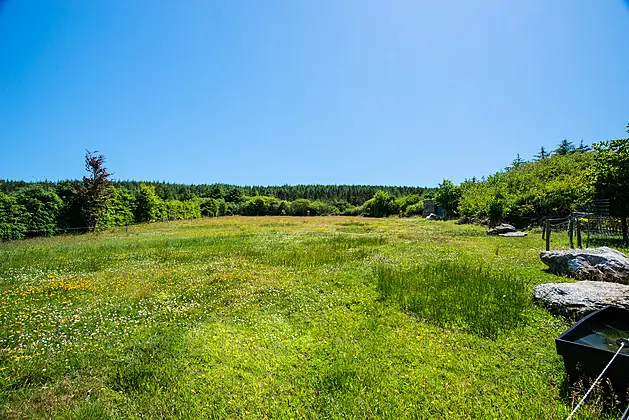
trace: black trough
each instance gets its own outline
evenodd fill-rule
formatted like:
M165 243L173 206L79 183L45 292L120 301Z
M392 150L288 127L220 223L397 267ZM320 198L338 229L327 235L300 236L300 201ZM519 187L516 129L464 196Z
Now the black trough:
M555 340L557 353L563 357L565 368L571 385L580 380L584 380L586 386L600 374L620 347L615 341L619 338L629 338L629 310L613 306L608 306L587 316L575 324ZM629 381L629 347L624 347L602 378L609 380L613 391L620 400L626 400Z

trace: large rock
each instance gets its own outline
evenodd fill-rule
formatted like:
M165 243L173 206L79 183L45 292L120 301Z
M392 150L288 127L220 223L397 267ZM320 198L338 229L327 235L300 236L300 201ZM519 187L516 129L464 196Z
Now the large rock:
M552 313L577 319L597 310L609 305L614 305L623 307L629 309L629 286L621 284L591 281L580 281L575 283L554 283L538 285L533 290L534 299Z
M581 280L605 281L625 284L629 283L629 258L620 252L606 247L590 248L579 250L568 250L546 251L541 252L540 257L542 261L548 266L550 271L556 274L569 276Z
M503 233L499 234L499 236L504 237L525 237L527 236L527 232L506 232L508 233Z
M515 232L516 228L512 225L506 224L503 223L487 231L487 235L497 235L506 233L511 232Z

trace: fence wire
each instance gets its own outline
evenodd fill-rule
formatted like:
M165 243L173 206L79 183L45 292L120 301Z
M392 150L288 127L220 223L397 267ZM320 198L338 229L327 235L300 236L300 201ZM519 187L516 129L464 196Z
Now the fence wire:
M549 228L554 231L560 231L558 232L568 231L568 230L570 226L570 218L566 218L564 219L551 219L549 224Z
M583 223L583 231L591 235L606 236L612 236L614 237L622 235L622 224L621 219L605 216L591 216L587 218L587 222Z
M149 224L155 222L137 222L124 225L103 226L89 227L56 227L53 229L31 229L27 230L17 229L4 229L0 227L0 242L15 240L21 240L20 236L32 237L30 234L46 233L52 236L75 233L94 232L101 232L116 229L124 229L128 230L130 227ZM168 219L163 221L168 223L180 220L194 220L192 219ZM12 236L13 233L17 233L17 237ZM43 237L49 235L38 235Z
M605 215L582 212L575 212L570 216L565 218L545 219L542 232L542 239L546 239L546 249L550 250L550 239L548 238L552 232L567 232L572 249L574 246L575 239L578 247L582 247L582 236L584 236L586 247L593 241L605 240L614 241L623 237L623 227L621 218Z

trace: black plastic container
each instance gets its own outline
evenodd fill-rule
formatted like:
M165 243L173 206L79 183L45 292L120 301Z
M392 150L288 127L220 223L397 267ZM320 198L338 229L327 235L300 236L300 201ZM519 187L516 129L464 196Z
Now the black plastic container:
M570 384L583 379L586 386L597 377L609 362L619 347L616 343L616 338L629 338L629 310L613 306L608 306L587 316L575 324L555 340L557 353L563 357ZM603 378L609 379L613 391L620 400L626 400L629 381L629 347L623 347L623 349L606 372Z

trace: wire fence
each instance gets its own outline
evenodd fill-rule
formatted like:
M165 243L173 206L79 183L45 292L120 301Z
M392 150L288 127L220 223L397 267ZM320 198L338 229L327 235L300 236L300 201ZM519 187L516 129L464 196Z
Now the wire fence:
M61 228L59 227L43 229L4 229L0 228L0 238L5 238L4 241L20 239L25 237L42 236L52 236L75 233L96 232L106 231L107 230L117 228L126 228L127 230L130 225L124 226L116 226L98 227L94 228L90 227L73 227Z
M567 218L557 219L548 219L549 223L550 221L548 228L553 231L562 232L567 232L570 227L570 219L568 216Z
M140 222L130 223L123 225L100 226L92 227L87 226L81 227L54 227L39 229L30 229L26 230L20 229L9 229L0 227L0 242L4 241L17 240L27 237L42 236L54 236L67 234L93 232L93 233L107 231L115 229L124 229L127 233L130 227L142 225L146 225L155 221L149 222ZM169 223L174 221L183 220L192 220L193 218L182 219L174 218L169 218L158 222L165 222Z
M546 219L543 224L542 235L542 239L546 239L546 251L550 250L550 239L553 232L565 232L568 236L571 249L575 247L575 238L577 247L583 248L583 237L585 237L585 248L595 242L621 242L626 240L626 232L622 229L626 229L627 223L623 227L623 222L621 218L598 214L594 214L582 212L574 212L570 216L563 218Z
M586 219L587 221L583 225L583 230L591 235L606 236L622 236L622 222L620 218L616 218L605 216L590 216Z

